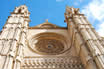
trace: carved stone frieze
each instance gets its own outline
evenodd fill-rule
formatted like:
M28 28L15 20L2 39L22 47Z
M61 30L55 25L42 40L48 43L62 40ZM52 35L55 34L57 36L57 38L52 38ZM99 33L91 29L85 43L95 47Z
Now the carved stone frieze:
M32 57L28 58L24 58L23 63L21 65L21 69L32 69L30 68L37 69L49 69L47 68L56 69L84 69L84 67L79 58L77 57L68 57L62 56L64 57L52 57L50 58L46 57L48 58L40 57L33 57L35 58Z

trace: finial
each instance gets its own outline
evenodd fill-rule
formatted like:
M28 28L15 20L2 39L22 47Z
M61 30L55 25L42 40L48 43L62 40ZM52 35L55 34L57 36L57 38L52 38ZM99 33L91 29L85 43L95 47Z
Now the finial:
M48 19L46 19L46 22L48 22Z

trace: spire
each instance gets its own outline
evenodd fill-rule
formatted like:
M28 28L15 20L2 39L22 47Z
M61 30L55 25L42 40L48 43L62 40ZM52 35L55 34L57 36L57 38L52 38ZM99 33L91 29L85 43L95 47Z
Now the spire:
M15 8L14 13L23 14L24 13L25 14L29 14L29 13L28 9L26 5L22 5L20 6Z
M79 9L80 8L75 8L67 6L66 7L66 12L70 14L80 14Z

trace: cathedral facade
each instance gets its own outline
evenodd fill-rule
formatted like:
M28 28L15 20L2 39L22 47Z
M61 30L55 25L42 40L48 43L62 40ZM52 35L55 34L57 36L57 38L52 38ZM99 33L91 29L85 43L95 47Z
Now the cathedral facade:
M21 6L15 8L15 9L8 18L6 23L3 28L1 33L0 34L0 69L104 69L104 42L103 38L98 35L98 34L92 26L88 21L84 15L80 13L78 8L66 7L65 18L65 22L67 23L67 27L60 27L55 25L47 21L37 26L31 27L29 27L29 23L30 21L29 16L30 14L26 6L24 5Z

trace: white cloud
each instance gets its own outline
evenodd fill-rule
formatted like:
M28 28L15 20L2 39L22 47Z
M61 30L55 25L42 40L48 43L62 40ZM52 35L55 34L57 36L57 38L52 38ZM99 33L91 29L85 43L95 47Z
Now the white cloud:
M65 0L56 0L56 2L63 2Z
M96 30L98 31L100 35L104 37L104 23L102 23L98 26L100 27Z
M92 0L88 5L84 6L84 9L80 11L85 14L86 14L86 15L91 22L92 22L92 20L96 23L93 23L93 24L97 23L94 21L97 20L100 22L96 25L99 25L97 27L99 28L96 29L99 34L99 35L104 36L104 0Z

